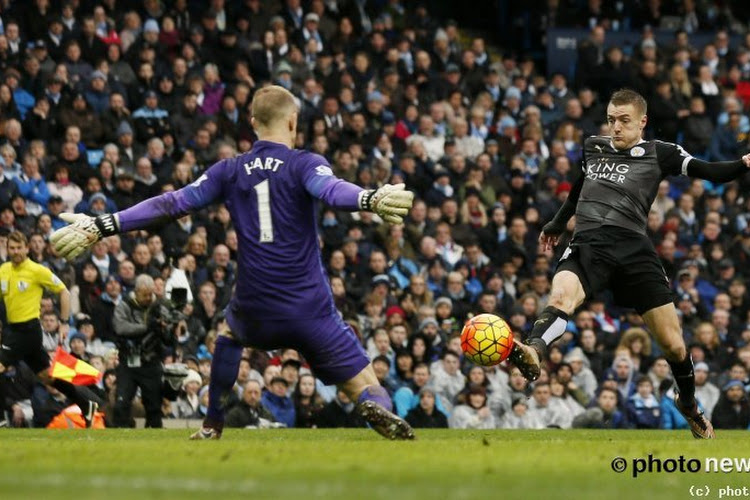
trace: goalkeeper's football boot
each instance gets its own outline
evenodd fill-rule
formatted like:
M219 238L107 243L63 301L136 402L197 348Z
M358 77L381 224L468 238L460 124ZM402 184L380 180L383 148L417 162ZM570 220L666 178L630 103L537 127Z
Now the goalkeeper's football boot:
M709 420L705 417L704 413L698 407L697 402L691 410L683 407L678 394L675 394L675 405L680 412L686 419L689 425L694 438L699 439L715 439L715 433L712 425Z
M519 369L524 377L530 381L536 380L539 376L541 372L541 368L539 352L531 345L525 344L514 338L514 345L509 358L510 362Z
M82 412L81 414L84 420L86 428L90 428L92 425L97 411L99 406L98 403L90 399L84 406L85 407L81 408Z
M190 440L217 440L221 438L223 427L223 423L217 423L207 418L203 422L202 427L190 436Z
M386 438L392 440L410 440L415 439L414 431L411 427L405 420L390 412L374 401L367 400L358 404L356 408L357 413L369 423L374 430Z
M209 427L202 427L191 435L189 439L192 440L217 440L221 438L222 431Z

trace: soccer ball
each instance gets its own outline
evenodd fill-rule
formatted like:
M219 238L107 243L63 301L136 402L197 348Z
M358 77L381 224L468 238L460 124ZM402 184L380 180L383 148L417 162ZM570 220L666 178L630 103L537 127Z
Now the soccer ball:
M513 347L513 333L505 321L496 315L488 314L480 314L467 321L461 333L461 347L464 353L470 360L479 365L490 366L499 364L509 356Z

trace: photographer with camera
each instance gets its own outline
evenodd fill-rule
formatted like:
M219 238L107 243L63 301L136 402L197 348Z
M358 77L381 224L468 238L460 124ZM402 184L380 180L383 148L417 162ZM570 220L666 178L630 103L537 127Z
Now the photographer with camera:
M161 406L162 400L162 382L163 370L162 361L165 344L172 344L174 327L170 320L170 308L167 302L156 297L154 279L144 273L136 278L134 291L116 305L113 322L119 353L119 364L117 370L117 392L113 418L115 427L133 427L131 415L132 401L139 387L146 414L146 427L161 428L162 424Z

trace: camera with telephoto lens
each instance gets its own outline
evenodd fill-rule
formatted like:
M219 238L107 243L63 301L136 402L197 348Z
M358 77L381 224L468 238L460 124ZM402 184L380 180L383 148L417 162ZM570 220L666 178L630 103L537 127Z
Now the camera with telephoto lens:
M153 304L148 314L149 330L153 331L160 332L165 339L171 337L172 333L179 336L185 332L175 332L177 325L182 321L186 320L187 318L183 311L188 301L188 292L186 288L172 288L170 298L160 299Z

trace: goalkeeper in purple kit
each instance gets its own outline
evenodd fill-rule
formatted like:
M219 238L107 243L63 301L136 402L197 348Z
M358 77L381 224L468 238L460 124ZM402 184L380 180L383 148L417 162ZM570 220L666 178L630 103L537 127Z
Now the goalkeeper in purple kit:
M380 386L363 347L349 326L341 320L335 308L318 245L316 206L319 199L336 209L373 211L389 223L400 223L412 205L413 194L400 185L386 185L376 190L366 190L335 177L327 161L322 156L294 149L298 109L293 95L280 86L270 86L257 91L252 104L252 121L259 139L249 152L216 163L192 184L174 192L166 193L114 214L104 214L95 218L80 214L60 214L70 224L54 233L50 240L61 256L72 260L101 238L118 233L157 226L218 201L225 203L231 214L239 239L238 276L235 293L226 311L230 331L221 334L216 343L211 372L208 412L202 427L190 439L217 439L221 436L224 419L223 400L235 383L243 346L269 350L285 347L295 348L304 355L318 378L327 384L337 384L357 405L357 411L377 432L390 439L413 439L411 426L391 412L391 401L386 391Z

